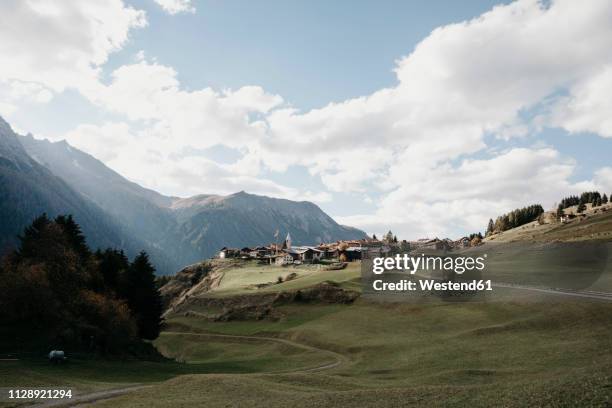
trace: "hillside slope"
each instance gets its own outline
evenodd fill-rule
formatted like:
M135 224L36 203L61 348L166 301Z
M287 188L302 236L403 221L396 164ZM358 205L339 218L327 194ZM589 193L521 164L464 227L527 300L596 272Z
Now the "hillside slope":
M191 245L177 245L180 240L177 234L177 223L173 211L168 208L176 198L168 197L129 181L92 156L73 147L64 141L56 142L35 139L29 135L18 139L30 156L39 163L61 178L74 189L98 205L128 230L131 235L136 236L145 244L144 249L151 253L153 261L161 274L174 273L187 263L200 258Z
M138 250L138 240L132 237L101 209L72 189L60 178L54 175L46 168L30 158L22 146L9 124L0 117L0 198L0 249L3 253L17 243L17 235L38 216L45 212L50 216L68 213L72 214L81 226L92 247L123 247L133 254Z
M603 240L608 241L612 240L612 204L608 204L593 208L591 204L587 204L587 209L582 216L578 216L568 222L564 223L560 222L556 217L553 212L548 212L544 214L544 223L540 224L537 220L516 228L511 229L485 238L483 242L513 242L522 241L551 242L555 241L568 242L590 240ZM565 214L576 214L576 205L565 210Z

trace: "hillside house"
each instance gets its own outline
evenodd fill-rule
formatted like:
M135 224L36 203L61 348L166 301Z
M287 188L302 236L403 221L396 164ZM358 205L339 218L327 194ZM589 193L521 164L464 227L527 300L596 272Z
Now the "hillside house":
M258 247L254 248L253 247L249 253L250 258L255 258L259 259L264 258L270 256L273 252L271 248L262 246Z
M284 265L291 264L294 262L294 258L289 254L285 253L279 253L281 254L270 255L271 263L273 263L280 266Z
M240 257L241 253L240 249L234 248L223 247L219 252L218 257L221 259L231 258L235 258Z
M351 262L362 259L362 250L361 246L357 247L358 246L352 246L340 251L340 258L342 261Z
M312 263L321 260L323 252L313 247L294 247L285 250L285 253L291 256L294 262Z
M321 259L325 259L329 260L334 259L338 259L339 255L339 250L338 252L337 246L329 245L320 245L315 249L317 249L322 252L321 257Z

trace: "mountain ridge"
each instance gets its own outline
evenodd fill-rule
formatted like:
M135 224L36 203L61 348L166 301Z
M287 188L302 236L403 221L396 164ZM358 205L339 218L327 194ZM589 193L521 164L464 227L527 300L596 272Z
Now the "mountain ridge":
M17 139L7 144L5 156L9 157L11 151L22 149L31 164L42 167L88 201L97 206L123 227L129 237L136 237L145 250L152 252L153 260L162 274L173 273L185 266L213 256L221 246L248 246L268 244L273 241L276 230L283 234L290 233L295 244L313 244L323 241L333 241L341 239L358 239L366 237L365 232L338 224L315 204L308 201L295 201L252 194L242 191L228 195L202 194L185 198L166 196L128 180L93 156L74 147L65 141L54 142L34 138L31 134L24 136L14 134ZM0 126L10 127L7 122L1 121Z

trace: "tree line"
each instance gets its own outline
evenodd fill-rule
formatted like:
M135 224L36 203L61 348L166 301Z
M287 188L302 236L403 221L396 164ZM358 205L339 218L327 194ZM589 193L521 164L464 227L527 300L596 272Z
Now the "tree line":
M544 211L543 207L539 204L535 204L526 207L514 210L506 214L501 215L494 221L490 219L487 226L486 233L487 236L495 233L501 232L524 225L537 219Z
M564 210L570 207L574 206L578 206L576 212L581 213L586 210L586 204L591 204L594 208L608 203L609 199L605 192L602 196L598 191L591 191L589 192L583 192L580 196L574 195L563 198L559 204L557 208L557 216L560 217L564 215ZM612 194L609 196L612 197Z
M40 340L56 347L72 347L105 353L121 351L124 347L138 343L143 339L155 339L159 334L162 322L162 301L155 280L155 269L144 251L139 254L130 262L123 250L110 248L93 252L88 246L80 227L70 215L51 219L45 213L32 222L19 237L19 246L0 261L0 320L5 329L10 327L14 335L20 331L35 334Z

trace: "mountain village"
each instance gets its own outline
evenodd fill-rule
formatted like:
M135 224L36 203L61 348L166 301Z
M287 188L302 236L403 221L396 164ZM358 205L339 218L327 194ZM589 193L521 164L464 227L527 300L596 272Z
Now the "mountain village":
M351 262L361 260L367 251L369 256L386 256L391 253L403 252L420 249L449 250L455 248L473 246L477 244L474 240L467 237L454 241L449 239L427 238L414 241L398 240L388 233L381 241L375 237L356 240L342 240L310 246L294 246L289 232L282 243L272 243L266 246L247 247L239 248L224 247L220 249L216 257L220 259L226 259L233 258L258 260L263 263L272 264L282 266L293 264L327 262Z

